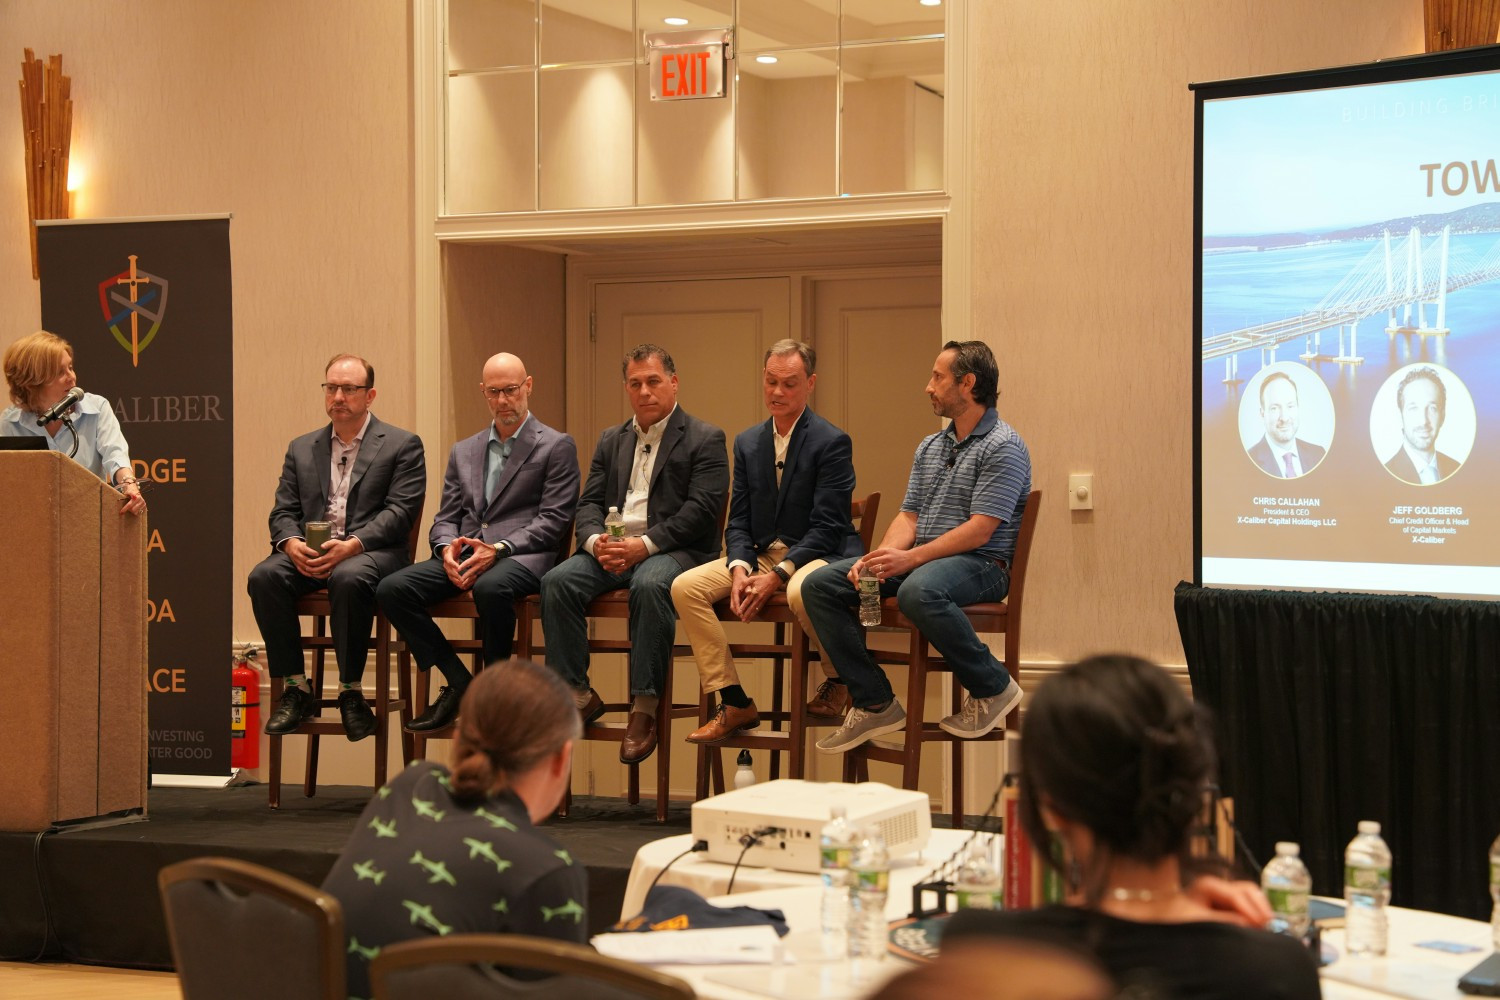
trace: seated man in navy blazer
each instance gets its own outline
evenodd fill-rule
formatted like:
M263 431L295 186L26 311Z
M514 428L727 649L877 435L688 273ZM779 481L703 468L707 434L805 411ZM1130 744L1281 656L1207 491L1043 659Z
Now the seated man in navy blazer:
M316 697L307 684L296 604L299 597L327 587L330 601L330 631L342 687L338 700L343 728L353 742L372 734L377 724L361 690L376 605L375 590L382 577L410 563L408 537L425 495L425 462L422 442L416 435L378 420L368 409L376 397L373 366L355 355L339 354L325 366L324 402L331 424L290 442L269 521L273 553L251 570L247 588L265 647L270 674L286 679L286 690L264 726L267 734L291 733L316 710ZM306 543L307 522L330 521L332 537L315 549Z
M1321 461L1326 453L1324 448L1297 437L1300 421L1298 388L1290 375L1283 371L1273 371L1260 384L1260 411L1265 428L1265 436L1248 450L1250 457L1268 475L1284 478L1298 478L1312 471Z
M758 726L758 711L739 682L726 635L712 605L728 596L730 610L743 621L755 620L768 599L784 587L791 608L810 637L813 633L801 601L801 585L807 574L833 560L863 554L859 537L851 521L851 498L855 480L850 436L811 410L807 403L816 381L816 355L810 346L788 339L777 342L765 353L762 388L770 418L742 432L735 438L731 503L725 534L727 559L711 561L677 576L671 595L694 652L704 692L719 694L719 710L711 720L686 738L690 742L707 745L722 743L735 732ZM841 719L847 707L847 689L836 677L827 679L816 702L837 701L830 713ZM833 674L832 665L824 658L824 674Z
M676 619L669 590L679 573L714 559L721 552L718 527L729 484L724 432L684 412L677 404L678 380L671 355L658 345L642 344L628 352L621 367L634 418L604 431L593 456L577 512L577 552L546 574L541 583L541 614L548 662L571 686L585 724L603 712L602 698L588 685L589 656L586 613L590 601L608 590L629 587L630 687L632 702L619 758L626 764L644 760L657 746L655 715L665 676L675 635ZM605 518L613 506L624 516L624 537L614 541L606 535Z
M452 722L471 676L426 608L433 603L471 591L479 618L485 664L510 657L515 623L514 601L539 591L541 576L553 567L577 505L580 475L574 438L544 425L528 411L533 382L520 358L503 352L490 358L483 367L481 387L494 420L486 429L454 445L450 453L440 507L430 533L433 557L382 580L377 594L382 610L407 643L420 669L438 668L447 682L432 705L404 727L411 732L439 730Z

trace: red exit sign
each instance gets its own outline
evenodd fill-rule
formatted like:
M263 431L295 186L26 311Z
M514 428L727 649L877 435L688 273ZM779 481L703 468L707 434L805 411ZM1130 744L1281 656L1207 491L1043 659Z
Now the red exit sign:
M649 57L649 72L651 99L655 101L687 100L725 97L726 91L726 67L729 45L729 28L678 32L660 32L646 34L646 46Z

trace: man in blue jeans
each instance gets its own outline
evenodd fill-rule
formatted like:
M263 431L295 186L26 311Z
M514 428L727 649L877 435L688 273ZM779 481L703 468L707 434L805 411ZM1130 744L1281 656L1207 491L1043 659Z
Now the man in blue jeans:
M936 414L951 420L949 427L924 439L918 446L901 510L877 548L864 556L835 562L809 575L802 589L805 607L826 654L849 689L852 706L840 727L815 745L824 753L840 753L905 726L905 715L883 671L868 652L857 616L859 571L869 569L880 579L882 597L896 595L900 607L946 660L966 693L959 712L940 721L942 729L964 739L988 734L1022 698L1022 690L981 640L959 608L970 603L999 601L1008 593L1010 561L1032 482L1029 452L1019 435L996 415L998 368L991 349L981 341L949 342L937 358L926 391Z
M576 553L547 572L541 582L541 615L548 662L573 689L575 702L586 725L604 711L602 699L588 683L587 605L604 591L629 588L630 690L632 700L620 753L622 763L638 763L650 755L658 743L655 720L659 697L671 697L663 687L675 637L676 613L671 598L672 581L679 573L717 558L721 550L719 523L730 484L724 431L688 414L677 405L678 379L671 354L657 345L641 344L627 353L622 365L623 381L633 414L630 421L606 429L599 440L576 511ZM611 507L623 516L624 537L610 538L604 523Z

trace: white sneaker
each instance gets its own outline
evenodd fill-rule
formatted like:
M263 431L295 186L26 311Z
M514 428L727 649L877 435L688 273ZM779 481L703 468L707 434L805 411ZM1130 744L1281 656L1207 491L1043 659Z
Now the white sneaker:
M1019 684L1012 681L1005 690L994 696L986 698L974 698L966 693L963 698L960 711L939 721L940 728L957 737L971 739L986 735L1003 722L1004 718L1022 700L1023 692Z
M828 736L817 741L815 745L819 751L832 754L843 752L858 746L875 737L902 729L905 725L906 714L898 701L893 698L890 704L881 712L873 712L855 707L850 708L841 726Z

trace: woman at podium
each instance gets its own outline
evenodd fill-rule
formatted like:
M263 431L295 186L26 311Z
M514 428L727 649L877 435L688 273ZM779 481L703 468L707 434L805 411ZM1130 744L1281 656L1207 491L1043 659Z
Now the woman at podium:
M128 447L110 403L104 397L78 390L71 345L62 338L40 330L9 345L4 352L3 367L12 405L0 413L0 436L45 438L48 449L70 454L73 459L122 492L126 498L120 513L142 514L147 508L132 470Z

